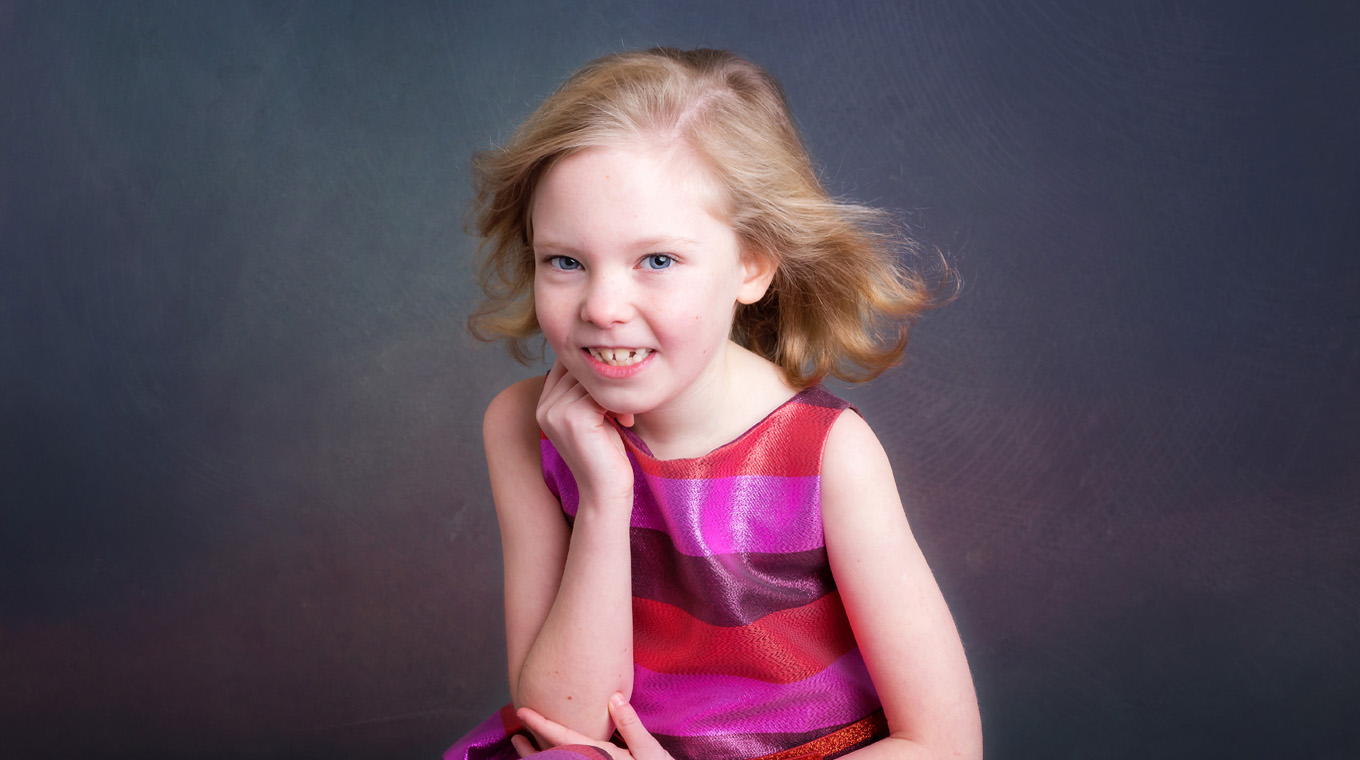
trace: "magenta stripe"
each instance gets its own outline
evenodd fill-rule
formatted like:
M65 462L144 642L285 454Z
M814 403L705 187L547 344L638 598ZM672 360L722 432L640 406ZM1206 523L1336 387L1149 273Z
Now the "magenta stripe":
M634 460L635 500L631 526L666 531L677 541L676 551L693 556L748 552L774 553L804 551L825 546L820 511L792 506L820 503L820 480L818 476L796 477L746 475L717 479L670 479L645 475ZM564 512L574 519L580 499L573 476L550 442L543 438L540 448L548 487L560 499ZM658 501L667 505L667 511L658 507Z
M814 476L793 478L744 475L713 480L679 480L645 476L650 489L638 494L632 518L632 526L666 531L676 541L676 550L691 557L746 552L774 553L804 551L824 547L820 510L791 508L791 504L818 504L820 497L820 479ZM667 505L666 511L657 507L658 502Z
M772 684L736 676L716 675L677 675L657 673L635 665L635 681L631 703L648 729L658 733L679 736L741 733L800 732L836 727L865 717L880 707L872 682L857 647L845 654L821 672L804 680L788 684Z
M444 753L443 760L494 760L505 757L511 758L518 757L506 736L500 713L497 711L471 731Z
M804 551L824 547L820 510L790 508L790 504L819 504L821 479L815 476L793 478L749 475L718 479L669 479L645 475L634 461L635 501L631 526L668 532L676 542L676 551L692 556L750 552L774 553ZM541 445L546 480L568 516L575 517L579 498L574 478L550 442L544 439ZM667 511L658 507L658 501L667 504Z

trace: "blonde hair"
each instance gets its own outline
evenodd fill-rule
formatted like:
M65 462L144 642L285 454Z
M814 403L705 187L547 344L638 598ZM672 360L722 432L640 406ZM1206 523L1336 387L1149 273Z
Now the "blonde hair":
M778 364L793 387L804 388L829 375L848 381L867 381L902 359L911 320L938 300L919 275L898 266L896 252L917 253L917 246L895 232L886 212L832 199L819 181L777 81L757 65L722 50L657 48L607 56L588 63L534 111L504 146L478 153L473 160L475 194L470 223L481 239L485 257L479 279L486 298L468 320L470 332L481 340L504 340L511 355L525 363L534 355L525 343L539 332L533 301L534 262L529 210L538 181L559 158L585 148L643 143L683 147L701 162L724 196L723 214L743 245L743 254L769 256L777 266L769 292L757 303L738 307L731 332L734 341Z

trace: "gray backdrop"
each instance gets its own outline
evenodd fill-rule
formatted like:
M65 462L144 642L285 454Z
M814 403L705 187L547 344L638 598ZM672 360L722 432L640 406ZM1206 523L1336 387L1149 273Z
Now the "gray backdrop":
M1360 6L1350 2L984 2L707 2L622 2L465 4L0 2L0 734L7 757L431 758L505 699L498 543L480 448L480 412L497 389L530 372L464 335L474 242L461 232L471 152L502 137L573 68L598 54L653 44L728 46L769 67L782 81L833 192L895 210L925 243L945 249L967 282L961 299L921 323L905 366L850 394L885 441L921 542L950 601L972 661L991 758L1355 757L1360 751L1360 466Z

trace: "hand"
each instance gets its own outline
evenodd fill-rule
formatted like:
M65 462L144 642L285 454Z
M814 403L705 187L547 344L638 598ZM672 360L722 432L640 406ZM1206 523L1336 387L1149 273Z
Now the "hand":
M597 403L558 359L545 380L536 413L537 422L569 467L583 496L615 496L632 508L633 467L627 459L620 435L608 418L614 418L627 427L633 423L633 415L614 415Z
M528 708L520 708L517 713L523 723L537 736L554 747L571 744L589 745L604 750L615 760L674 760L643 726L634 709L624 699L622 695L616 693L609 701L609 711L617 729L627 745L625 750L610 743L594 741L583 735L546 718ZM517 734L510 739L520 758L524 758L536 753L531 744L524 736Z

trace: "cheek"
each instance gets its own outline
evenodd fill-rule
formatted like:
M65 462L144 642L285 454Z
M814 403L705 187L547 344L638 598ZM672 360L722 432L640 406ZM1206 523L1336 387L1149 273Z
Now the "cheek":
M707 351L712 345L725 341L730 333L735 300L728 301L724 295L712 289L717 283L712 283L705 288L693 290L686 297L666 300L664 304L660 303L652 313L657 317L653 322L655 331L666 334L673 343L700 347Z
M535 314L541 331L550 344L559 344L567 330L568 320L564 318L564 307L563 300L560 296L556 296L551 290L536 287L534 291Z

